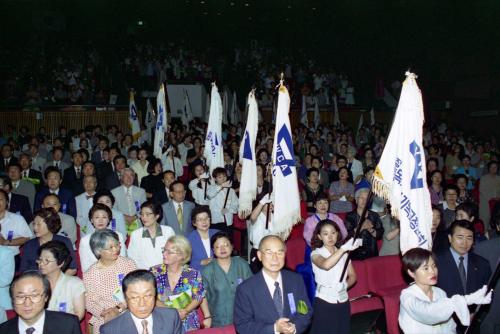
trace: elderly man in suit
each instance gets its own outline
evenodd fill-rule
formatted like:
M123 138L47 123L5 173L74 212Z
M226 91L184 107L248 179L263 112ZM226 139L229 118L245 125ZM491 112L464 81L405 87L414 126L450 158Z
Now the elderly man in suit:
M10 293L17 316L0 325L0 333L5 334L34 333L81 334L80 325L77 316L68 313L48 311L44 308L50 297L50 284L47 279L41 274L35 271L28 271L15 278L10 287Z
M311 322L312 310L303 280L301 276L290 271L282 270L285 262L286 247L282 239L274 235L268 235L261 240L257 254L263 266L262 270L239 285L236 290L234 309L234 322L237 332L241 334L272 334L276 333L297 334L306 332Z
M77 151L72 153L72 165L66 169L65 169L63 174L64 176L62 185L66 188L72 191L75 196L80 194L84 192L83 185L83 165L82 167L83 159L83 155Z
M34 185L30 182L26 180L21 179L21 173L22 167L18 164L12 164L8 166L8 176L11 181L12 185L12 191L13 193L22 195L27 197L30 203L31 209L33 209L34 205L36 190Z
M146 200L146 195L145 190L134 185L133 185L135 178L135 173L131 168L126 168L122 170L121 181L121 185L113 189L111 192L115 198L115 203L114 207L123 213L127 224L129 225L137 221L140 207Z
M10 164L14 164L18 162L17 158L13 155L13 150L12 146L8 144L3 144L1 150L1 154L2 156L0 160L0 174L5 173L7 172L7 168Z
M31 157L26 153L21 153L19 157L19 164L22 168L21 175L22 179L24 179L32 183L35 187L36 191L40 190L43 184L43 177L41 172L32 168Z
M45 172L45 177L47 181L47 186L40 191L36 194L35 199L34 212L42 207L42 202L46 195L51 194L56 194L58 197L61 204L61 212L71 215L75 218L76 216L76 206L74 197L71 191L62 187L61 188L62 179L62 175L60 170L57 167L49 166Z
M180 334L184 332L182 326L177 310L163 307L155 307L156 297L157 292L155 276L147 270L136 270L127 274L123 280L122 285L123 294L127 303L127 310L117 317L101 326L100 331L101 334L113 334L117 333L124 334Z
M88 216L89 212L93 205L93 200L96 193L97 185L97 179L94 175L83 176L83 184L84 192L81 194L75 197L76 206L77 214L76 221L78 225L82 228L90 225L90 221Z
M162 205L163 213L164 211L163 219L161 224L170 226L174 230L176 235L183 235L186 237L193 231L193 227L191 223L191 212L195 206L193 202L185 200L186 192L184 184L179 181L175 181L170 184L170 196L172 200Z
M22 215L26 222L31 222L33 219L33 215L31 207L28 199L25 195L15 194L11 192L12 188L12 184L9 178L5 176L0 176L0 189L3 189L8 194L9 200L9 204L8 208L9 212Z
M92 154L91 161L95 163L96 164L98 164L105 160L104 151L108 146L109 145L109 141L106 137L102 136L99 137L98 147Z
M39 151L39 146L36 144L30 144L29 147L29 152L31 156L31 168L40 172L41 173L43 173L45 164L47 163L46 157L42 156Z
M65 162L63 160L64 155L64 151L63 147L55 146L52 151L52 160L47 162L46 163L44 167L44 175L48 167L54 167L58 169L61 173L62 177L65 170L70 166Z
M75 220L72 216L61 212L60 211L61 204L57 195L53 194L47 194L43 200L42 205L43 208L48 208L50 207L57 211L61 221L61 228L57 234L64 236L70 239L74 247L77 239L77 228Z
M114 156L113 162L114 170L108 173L104 180L104 184L106 189L113 189L120 186L121 182L121 178L123 171L127 166L127 160L125 156L121 155ZM134 178L134 185L137 185L137 183ZM135 171L134 174L135 176Z

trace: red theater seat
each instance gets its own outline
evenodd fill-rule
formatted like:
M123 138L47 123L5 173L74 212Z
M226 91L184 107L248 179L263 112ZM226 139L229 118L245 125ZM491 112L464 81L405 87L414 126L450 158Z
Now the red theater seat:
M17 316L16 312L13 310L6 310L6 315L8 320L9 320Z
M352 261L353 266L357 276L357 280L353 287L348 291L349 299L351 300L350 304L351 310L351 314L355 314L369 311L383 309L384 307L382 301L378 296L374 296L368 297L369 292L368 281L368 277L366 271L365 265L363 261Z
M217 328L202 329L198 330L192 331L189 333L198 334L236 334L236 331L234 326L232 325L228 325L228 326Z
M292 270L296 269L297 265L304 263L304 259L306 244L302 236L300 238L298 237L288 239L286 242L287 249L286 254L286 267Z

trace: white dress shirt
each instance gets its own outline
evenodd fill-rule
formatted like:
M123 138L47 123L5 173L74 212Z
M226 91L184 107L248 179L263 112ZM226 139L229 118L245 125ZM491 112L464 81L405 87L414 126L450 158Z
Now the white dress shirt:
M137 330L137 333L142 334L143 332L143 328L142 321L145 320L147 321L147 325L148 333L152 334L153 332L153 318L151 313L147 318L143 319L138 318L131 313L130 314Z
M277 278L276 280L269 276L263 269L262 272L265 282L270 294L271 298L273 298L274 292L276 288L275 286L275 282L278 282L281 290L282 300L283 305L284 305L283 300L284 296L282 295L284 294L283 289L282 277L281 272L279 273Z
M33 325L30 325L26 324L19 316L18 327L19 333L26 333L26 329L30 328L34 328L35 329L33 333L34 334L43 334L43 330L45 319L45 312L44 310L42 314L40 317Z
M25 220L21 215L17 215L9 212L5 212L4 218L0 220L1 229L1 233L3 237L7 240L11 239L12 240L20 237L33 238L34 236L28 225ZM13 251L14 255L19 254L19 246L6 246Z

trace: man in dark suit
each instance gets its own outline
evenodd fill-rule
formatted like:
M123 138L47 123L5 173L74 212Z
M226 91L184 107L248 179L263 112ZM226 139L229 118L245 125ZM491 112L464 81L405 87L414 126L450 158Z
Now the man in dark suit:
M0 161L0 174L3 174L7 172L7 168L10 164L14 164L18 162L17 158L13 156L13 150L12 146L8 144L3 144L1 150L1 156L2 154Z
M60 171L57 167L49 166L45 172L45 177L47 180L47 187L42 188L42 190L36 194L35 199L34 211L41 209L43 200L47 194L51 193L56 194L59 198L61 205L61 212L68 214L76 218L76 208L75 199L72 192L70 190L60 187L62 182L62 176Z
M155 307L156 295L157 295L156 282L154 275L146 270L137 270L131 272L124 277L122 284L122 288L127 304L128 310L121 313L122 314L106 323L100 327L100 334L113 334L117 333L124 334L141 334L145 333L152 334L180 334L184 332L180 318L177 311L173 309L161 307Z
M119 155L120 153L119 149L115 147L105 149L105 156L107 151L108 160L105 160L98 164L96 170L97 174L98 182L105 184L106 177L110 174L115 171L115 167L113 162L115 157Z
M9 203L8 210L12 213L19 214L24 217L24 218L28 224L33 220L33 216L28 198L26 196L15 194L11 192L12 184L9 178L5 176L0 176L0 188L6 191L9 197Z
M106 177L104 182L105 188L110 190L120 186L121 184L121 175L126 167L127 165L127 160L125 156L121 155L118 155L114 157L113 162L114 170L108 173ZM137 186L137 182L135 179L133 184Z
M28 180L30 182L35 186L37 192L40 190L43 184L43 177L41 172L32 168L31 157L26 153L21 153L19 157L19 164L22 168L21 175L22 179Z
M474 228L471 222L464 220L456 220L450 225L448 238L450 242L451 247L445 251L437 254L437 262L439 271L438 282L437 286L444 290L447 294L450 297L456 294L463 295L469 294L479 289L484 285L488 283L489 276L491 275L491 270L487 260L471 251L474 240Z
M80 152L77 151L72 153L72 165L66 169L63 174L64 176L62 186L72 191L72 193L76 196L84 192L83 185L83 169L82 165L83 161L83 158Z
M278 236L268 235L261 240L257 254L263 266L262 270L242 283L237 287L234 305L234 322L237 332L241 334L273 334L277 332L289 334L306 332L311 322L312 310L302 277L295 273L283 269L285 261L286 248L284 243Z
M91 160L94 164L98 164L104 161L105 159L105 155L104 151L108 148L109 142L108 138L104 137L105 136L100 136L99 138L98 149L92 153Z
M170 196L172 200L162 205L162 207L164 214L161 224L170 226L174 230L176 235L183 235L187 237L193 230L193 227L191 223L191 212L195 206L193 202L185 200L186 192L183 182L175 181L170 186Z
M163 172L163 177L162 181L164 185L165 186L153 193L153 200L154 202L162 205L169 201L170 197L170 186L175 180L175 173L172 171L168 170Z
M34 334L52 333L65 334L81 334L80 325L78 319L75 315L59 312L47 311L43 308L50 298L50 284L46 278L36 271L28 271L15 278L10 287L10 293L17 316L0 325L0 333L5 334L33 333Z

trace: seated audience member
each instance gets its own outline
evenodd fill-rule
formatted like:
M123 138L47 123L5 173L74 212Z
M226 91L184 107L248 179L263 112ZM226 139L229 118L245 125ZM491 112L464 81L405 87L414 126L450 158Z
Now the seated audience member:
M126 257L125 237L119 232L110 228L110 223L113 218L111 210L104 204L98 203L93 206L89 212L89 219L94 229L94 230L91 234L87 234L81 238L79 245L79 252L81 267L83 272L87 271L90 267L90 266L98 261L91 249L90 241L93 233L98 230L110 229L117 233L118 238L120 242L120 255Z
M51 294L48 305L47 310L63 312L76 315L81 322L85 314L85 290L83 282L77 277L64 274L68 266L72 260L70 251L64 243L54 240L46 243L41 246L38 251L38 257L37 261L39 271L49 281L51 289Z
M247 262L238 256L231 256L233 248L231 241L228 235L223 232L218 232L211 237L210 243L215 259L202 268L203 285L205 289L206 295L211 316L211 327L222 327L233 323L233 311L234 299L237 286L252 275L250 268Z
M26 196L15 194L11 192L12 186L11 182L9 178L5 176L0 176L0 189L4 190L7 194L9 198L9 204L8 208L9 212L20 215L24 218L26 222L32 222L33 218L32 210L28 199Z
M190 189L193 200L197 205L208 205L209 203L207 194L208 186L210 185L210 181L207 173L203 164L199 163L194 166L193 173L193 179L189 182L188 188Z
M29 153L31 156L31 161L32 165L31 168L40 172L41 173L43 173L44 169L44 167L47 161L45 156L42 156L42 155L39 148L40 148L38 144L30 144L29 147Z
M200 322L197 314L197 310L205 296L201 273L186 264L190 261L191 253L191 247L188 240L183 235L177 235L169 238L164 248L163 259L163 263L150 268L156 280L158 296L157 297L157 306L173 308L177 310L182 321L182 326L185 331L195 330L200 328ZM203 311L204 317L210 317L210 314L206 307Z
M498 161L490 161L487 165L487 169L488 173L483 175L480 179L479 190L479 217L483 220L484 226L485 231L489 230L490 212L489 201L494 198L498 199L500 192L500 175L498 175Z
M162 164L163 170L170 170L174 172L176 179L179 179L183 174L183 164L179 157L179 156L176 145L170 145L169 147L162 156L161 160Z
M207 193L209 200L209 205L212 216L212 227L225 232L232 236L232 231L231 227L233 223L233 214L237 213L238 207L238 198L235 192L231 187L231 181L228 179L227 172L224 168L220 167L213 170L212 175L215 181L215 184L209 186ZM229 190L229 195L226 202L226 194Z
M163 215L162 225L170 226L174 231L176 235L183 235L187 237L193 230L193 227L191 223L191 214L195 204L185 199L186 195L184 184L179 181L173 181L170 186L170 194L171 200L162 205Z
M458 191L458 195L457 202L459 204L467 202L474 202L474 198L473 198L471 193L467 188L467 177L463 174L459 174L454 177L456 186L457 186Z
M472 223L466 220L456 220L451 225L448 231L448 236L451 247L437 254L437 265L440 271L440 275L437 286L444 290L449 297L459 293L461 295L473 292L487 284L491 271L487 260L476 254L471 251L474 241L474 229Z
M378 252L377 241L383 236L384 230L379 215L372 211L367 210L366 218L364 222L362 222L359 236L363 241L361 246L352 252L351 259L356 260L363 260L372 257L378 256ZM367 202L369 190L368 188L361 188L356 191L355 198L357 206L356 210L347 214L345 222L349 237L353 237L358 226L361 215L365 206L370 204Z
M472 202L465 202L460 204L456 208L456 220L466 220L472 223L474 227L475 231L475 235L476 241L481 241L486 239L485 234L483 229L483 225L480 220L476 220L478 209L477 205Z
M142 178L148 175L148 171L149 161L147 160L148 156L147 149L142 147L141 147L138 152L138 161L137 161L132 165L130 165L136 174L138 184L141 185Z
M9 287L14 277L15 269L15 264L14 253L6 246L0 245L0 262L2 266L0 272L0 308L4 310L8 310L12 309L11 299L9 293ZM0 232L2 226L0 224Z
M250 254L250 268L254 274L258 272L262 269L262 265L257 254L258 252L258 246L263 238L268 235L272 234L272 230L274 221L274 205L272 202L272 198L269 194L265 194L260 200L253 210L250 216L250 223L248 226L248 234L251 247Z
M31 208L33 208L34 204L35 197L36 191L35 186L30 182L21 178L22 176L21 172L22 168L19 164L8 165L8 176L11 182L12 186L12 191L10 192L17 194L25 196L28 198Z
M94 232L90 238L90 248L94 256L98 259L83 275L83 279L86 291L85 300L87 311L92 314L89 324L90 328L94 334L99 334L101 325L113 319L122 313L128 307L123 294L121 287L124 276L137 268L133 260L120 256L121 243L116 232L106 229L101 229Z
M163 214L161 205L153 202L152 200L148 200L141 205L140 217L143 227L132 232L127 252L129 258L135 261L138 269L148 269L153 266L162 263L163 255L162 249L168 239L175 234L173 228L158 224L162 220Z
M127 166L127 160L125 156L119 154L113 157L112 163L113 169L107 173L103 181L103 183L106 189L113 189L120 186L122 181L121 181L124 171ZM134 183L135 179L131 182Z
M114 188L111 192L116 200L116 208L124 214L125 219L127 226L127 231L131 233L140 226L138 215L140 211L140 205L146 201L146 193L143 189L133 185L135 174L131 168L124 168L121 177L121 186Z
M62 185L67 189L71 190L74 195L76 196L80 194L84 191L83 184L83 166L82 168L83 161L83 157L81 153L77 151L72 153L72 165L65 170L64 173L63 181Z
M319 181L322 186L323 189L328 189L329 185L330 185L328 173L323 167L323 160L318 156L314 156L311 160L311 164L312 168L316 168L319 172L318 177Z
M456 220L456 208L458 204L457 202L458 196L458 188L454 185L449 185L444 192L444 200L439 206L442 212L442 223L439 227L445 230L447 230L450 226L452 222Z
M301 193L301 200L307 203L307 210L309 214L314 214L316 211L314 205L317 197L323 195L325 191L322 184L320 184L319 177L319 170L313 167L308 169L306 175L306 182L303 189Z
M19 164L22 168L21 175L22 179L24 179L32 183L37 191L40 190L43 183L43 178L42 173L38 170L32 168L32 160L29 154L25 153L21 153L19 157Z
M285 262L286 247L284 243L278 236L268 235L262 239L259 247L258 256L263 265L263 269L257 274L247 279L236 288L234 308L234 324L238 333L243 334L266 333L306 333L311 321L312 311L302 277L298 274L283 269Z
M60 218L61 222L61 227L57 234L69 238L74 246L77 239L77 228L75 220L72 216L60 212L60 208L61 204L60 204L58 196L54 194L50 194L45 196L42 203L42 208L53 208L58 214Z
M45 310L45 306L51 295L50 285L47 279L39 273L35 271L29 271L15 278L10 287L10 295L13 301L14 309L17 315L13 318L4 323L0 324L0 333L4 334L35 333L81 334L78 318L74 315L66 313Z
M436 253L446 250L450 247L449 243L447 231L439 228L439 226L441 223L441 217L442 213L439 207L432 205L432 211L433 215L431 228L432 242L432 252Z
M339 181L339 172L342 167L346 167L347 165L347 159L345 156L341 155L337 155L336 158L336 164L332 164L330 168L330 172L329 177L330 183L337 181ZM349 169L348 172L348 181L352 183L353 181L352 173Z
M109 228L114 231L121 233L125 237L127 234L127 225L124 216L122 212L114 208L115 198L109 190L101 190L96 193L93 197L93 205L97 204L97 203L106 205L111 210L113 219L111 219ZM95 230L93 225L89 222L89 226L85 230L84 234L91 234ZM87 215L87 221L89 218L88 213Z
M164 187L158 188L153 195L152 198L155 202L160 204L161 205L162 205L169 201L171 197L170 196L170 186L175 180L175 174L171 171L167 170L162 173L162 180Z
M146 193L147 199L151 199L156 192L164 188L162 185L162 177L164 180L164 177L161 160L159 159L153 159L149 164L147 169L148 175L143 177L139 186L144 189Z
M442 173L440 170L435 170L429 174L428 179L428 187L430 195L432 205L438 205L444 200L443 191L444 186L443 188L444 181Z
M479 174L476 168L472 167L471 164L471 160L470 156L466 155L465 154L462 158L461 163L462 161L462 166L458 167L453 174L458 175L465 175L467 179L466 186L467 190L471 190L473 189L476 182L479 178Z
M312 237L317 224L321 221L327 219L335 222L340 229L340 237L339 242L343 241L347 236L347 231L344 223L341 218L334 214L328 212L329 206L329 202L326 196L324 194L317 197L314 203L316 213L308 217L305 222L303 236L308 246L310 246Z
M45 172L45 176L47 184L47 187L42 188L42 190L36 194L35 198L35 202L34 209L36 211L42 207L42 202L46 195L51 194L56 194L59 198L61 205L61 212L71 215L75 218L76 216L76 206L74 197L71 191L61 187L62 179L62 175L60 171L55 167L48 167Z
M50 161L47 161L43 168L45 176L49 168L54 168L60 171L61 177L61 181L62 179L64 170L65 170L70 166L65 162L63 161L64 153L64 148L59 146L54 146L52 150L51 158ZM47 179L46 175L44 179Z
M338 172L339 180L333 182L330 186L329 192L330 204L330 212L337 213L344 213L352 211L352 201L354 198L354 188L353 184L348 181L349 176L347 167L341 167Z
M37 263L38 255L38 251L41 246L46 243L53 240L62 242L70 249L71 260L65 274L71 275L75 275L77 270L76 258L71 241L69 238L57 234L61 227L61 221L57 212L52 208L43 208L35 212L33 224L33 231L36 237L24 243L19 270L21 272L38 269Z
M210 229L211 221L211 212L207 205L195 207L192 211L191 218L192 225L196 228L187 237L190 242L192 248L192 252L190 264L191 267L197 270L201 270L203 266L204 266L211 262L214 254L210 245L210 241L212 237L219 230Z
M96 193L97 183L97 179L94 175L83 176L83 184L84 192L81 194L75 197L76 206L77 214L76 221L80 228L81 229L90 225L88 218L88 213L90 209L93 205L93 200Z
M460 294L448 294L440 288L435 286L443 273L442 269L438 270L437 261L433 253L421 248L412 248L405 253L402 260L404 273L414 280L412 284L401 292L400 299L399 325L405 334L438 333L456 333L456 325L452 315L457 317L462 324L467 326L470 322L470 314L467 306L475 304L487 304L491 302L491 292L486 295L486 286L468 295Z
M396 255L400 253L400 226L399 221L391 217L390 212L382 216L379 216L381 220L383 229L384 230L382 238L382 245L380 249L379 255L382 256L392 255Z
M122 284L122 289L128 309L119 316L102 325L100 330L101 334L113 334L117 333L128 334L138 334L149 333L154 334L158 333L165 334L180 334L184 333L179 316L176 310L167 308L155 307L156 295L157 295L156 282L154 275L145 270L135 270L127 274L124 278Z
M7 193L2 189L0 189L0 225L1 229L0 240L0 246L6 246L13 252L14 256L19 254L19 248L34 236L28 225L22 216L11 213L6 210L9 204L9 198Z
M321 221L316 225L311 242L312 251L311 256L312 266L316 283L316 290L313 309L314 309L310 334L318 333L319 334L329 332L350 334L350 306L347 291L356 281L356 273L351 263L348 264L347 271L341 283L340 278L346 261L349 261L347 256L343 256L349 251L353 251L361 245L361 239L355 240L351 239L341 246L341 238L340 229L335 222L327 219Z

